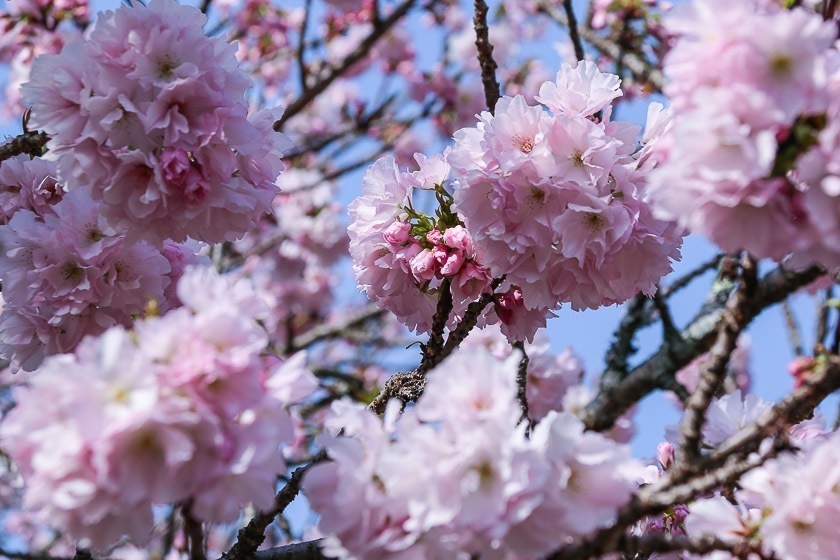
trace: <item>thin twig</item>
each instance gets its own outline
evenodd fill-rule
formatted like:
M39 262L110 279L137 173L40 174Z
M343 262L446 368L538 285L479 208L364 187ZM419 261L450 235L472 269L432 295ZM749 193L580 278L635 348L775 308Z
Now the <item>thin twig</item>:
M304 333L294 338L290 346L287 350L290 353L306 348L318 342L328 339L341 336L344 332L357 326L366 321L380 316L384 314L384 310L379 308L373 304L369 304L361 310L342 320L335 323L315 327Z
M162 540L161 553L160 557L165 558L171 550L174 544L176 529L177 508L175 506L171 506L166 518L166 529Z
M802 344L802 340L798 325L788 299L786 298L781 304L781 306L785 320L791 343L795 356L800 357L804 355L804 350Z
M206 560L206 556L203 524L192 516L192 503L189 501L181 507L181 514L183 521L183 530L187 541L189 545L189 552L190 560Z
M237 540L233 546L221 556L219 560L253 560L255 553L264 540L265 530L278 514L282 513L296 497L300 491L304 474L309 468L329 458L324 450L313 457L311 462L294 470L285 486L275 495L275 505L271 511L257 513L246 526L240 529L237 534Z
M522 412L521 421L530 422L529 406L527 398L527 375L529 363L529 358L524 345L524 341L515 341L511 346L520 351L522 355L518 367L516 380L518 389L517 394L518 399Z
M338 64L328 66L325 75L309 88L302 92L300 97L290 104L285 110L281 118L274 123L274 130L280 132L287 121L307 107L309 103L322 93L338 78L358 62L368 55L373 46L400 20L404 17L415 4L417 0L404 0L388 17L375 26L369 35L362 40L358 47Z
M706 272L715 269L719 265L720 261L724 256L723 254L718 254L708 261L703 263L694 269L673 281L671 284L662 288L661 293L663 297L667 299L690 284L694 280Z
M493 46L489 38L489 29L487 21L488 6L484 0L474 0L475 11L473 20L476 36L476 43L486 104L490 113L494 114L495 106L501 96L499 83L496 77L497 64L493 56Z
M829 307L827 304L833 297L833 290L831 286L826 289L822 298L818 303L818 307L816 324L815 343L817 345L825 345L828 328L828 323Z
M583 46L578 28L577 19L572 6L572 0L563 0L563 6L566 14L567 22L567 27L569 31L569 35L574 47L575 56L578 61L584 60L585 56Z
M681 439L675 463L678 469L690 470L696 467L696 461L699 457L702 438L701 430L706 417L706 413L714 396L722 385L727 373L727 367L731 355L737 345L737 339L749 321L746 311L757 288L756 265L753 259L745 257L742 263L742 280L739 287L730 300L720 320L716 340L704 364L697 387L685 405L685 413L681 426Z
M660 92L665 83L664 75L656 68L640 57L632 53L623 53L621 47L615 42L598 34L595 30L587 26L580 26L578 31L582 39L594 47L604 55L614 60L620 60L632 72L635 79L640 82L646 82L650 84ZM538 5L540 10L561 26L568 27L568 22L564 13L547 0L539 0Z
M299 42L297 52L297 57L299 76L301 88L302 91L306 91L307 87L307 69L304 58L305 50L305 39L311 12L311 8L312 0L305 0L304 12L299 31Z

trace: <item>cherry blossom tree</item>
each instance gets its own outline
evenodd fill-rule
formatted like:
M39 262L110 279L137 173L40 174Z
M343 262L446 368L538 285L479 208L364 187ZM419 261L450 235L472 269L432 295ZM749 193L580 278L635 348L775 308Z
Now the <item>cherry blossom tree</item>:
M84 0L9 0L0 17L0 61L7 66L2 112L21 125L0 147L0 358L0 556L23 560L183 559L678 559L840 559L840 435L817 407L840 387L840 317L833 289L840 260L840 64L836 3L693 0L673 6L651 0L570 1L330 0L319 2L133 0L104 7ZM790 392L772 403L751 392L748 327L773 305L782 308L796 360L776 367L790 376ZM558 353L545 333L554 320L610 306L623 306L599 372L589 372L573 348ZM654 448L633 454L634 417L645 396L665 392L683 417ZM672 272L688 235L703 236L720 249L713 259L679 276ZM807 348L790 298L803 291L819 303L812 348ZM633 106L647 107L644 126L620 119ZM660 332L647 356L639 349L643 329ZM705 300L677 304L683 293L705 288ZM676 306L692 306L688 322L675 319Z

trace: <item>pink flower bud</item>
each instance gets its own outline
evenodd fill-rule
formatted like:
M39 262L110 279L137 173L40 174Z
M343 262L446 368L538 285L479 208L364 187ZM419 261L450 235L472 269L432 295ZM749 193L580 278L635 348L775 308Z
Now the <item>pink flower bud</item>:
M455 226L446 230L443 235L443 242L448 246L454 249L458 249L464 251L470 258L474 253L474 248L472 239L468 231L462 226Z
M514 288L504 294L497 300L495 308L497 314L502 323L509 324L513 317L514 310L524 304L524 299L521 290L518 288Z
M411 228L410 223L395 221L386 228L383 235L386 241L394 245L401 245L408 239Z
M434 257L437 263L441 265L446 261L449 255L450 251L445 245L439 244L432 250Z
M437 229L432 229L434 230L429 231L427 235L426 234L426 239L431 243L435 245L439 245L443 238L443 234Z
M788 370L795 380L794 388L799 388L802 384L810 375L816 365L816 360L811 357L800 356L794 359L788 366Z
M447 257L440 270L441 274L445 276L453 276L459 272L465 261L463 253L460 251L452 251Z
M648 527L648 533L659 533L664 532L665 526L664 521L660 518L654 518L649 521Z
M675 447L669 442L662 442L658 445L657 452L657 458L664 471L667 470L674 461L675 453Z
M673 510L674 514L674 518L680 523L684 521L690 512L688 507L683 504L676 504Z
M413 258L410 262L411 271L418 279L427 280L434 278L436 269L436 262L433 253L427 249L424 249Z

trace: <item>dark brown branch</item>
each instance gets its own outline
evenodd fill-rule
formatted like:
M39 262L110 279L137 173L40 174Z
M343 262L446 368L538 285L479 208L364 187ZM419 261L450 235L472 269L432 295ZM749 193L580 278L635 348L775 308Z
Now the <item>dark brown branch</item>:
M53 556L43 553L21 552L14 552L1 548L0 549L0 557L7 558L13 560L71 560L71 557L63 557Z
M724 281L718 281L714 287L709 299L681 334L685 344L675 351L668 352L664 347L631 371L625 379L613 386L601 387L598 394L584 412L583 419L588 428L600 431L609 429L624 412L651 392L666 385L665 379L672 376L692 360L710 349L716 337L717 326L727 301L731 287ZM762 278L754 296L745 310L746 325L766 308L779 302L789 295L824 274L824 268L813 266L800 271L792 271L780 266Z
M404 403L412 402L418 399L424 390L426 377L424 372L422 372L418 369L406 372L399 372L387 379L383 388L370 404L368 408L377 414L382 414L385 410L388 401L394 398L398 399Z
M433 357L427 357L425 353L420 365L417 369L406 372L400 372L390 377L383 388L368 407L378 414L383 413L388 401L394 397L405 403L415 401L421 396L425 385L425 374L453 352L475 326L482 312L493 300L495 291L504 280L500 278L492 281L490 287L490 291L485 293L477 300L469 304L462 320L449 335L441 351Z
M183 522L183 530L187 541L189 545L189 552L190 560L206 560L206 555L204 537L204 531L202 523L193 517L191 510L191 502L187 502L182 506L181 511Z
M348 70L355 64L365 58L373 47L398 21L404 17L415 4L417 0L404 0L389 16L376 25L372 31L359 45L356 49L339 63L327 67L325 75L309 88L305 89L301 94L301 96L289 105L280 119L274 123L274 130L278 132L282 130L285 123L300 112L313 100L327 89L334 81Z
M642 325L645 318L645 311L647 300L643 293L638 293L629 303L625 314L614 335L613 340L606 354L606 367L599 381L600 387L604 390L616 385L627 375L628 361L630 357L636 350L633 345L633 341L635 334Z
M664 345L669 348L673 349L677 346L683 344L682 338L674 322L669 308L664 296L660 295L659 289L653 298L653 303L658 313L660 321L662 324Z
M574 47L575 56L578 61L584 60L585 56L583 46L578 28L577 19L573 9L572 0L563 0L563 5L566 15L569 35Z
M495 106L501 96L499 83L496 77L497 64L493 57L493 46L489 38L489 29L487 21L488 6L484 0L475 0L474 26L476 35L476 43L486 104L490 113L494 114Z
M312 0L306 0L305 2L303 18L299 31L299 42L297 52L297 59L300 83L302 91L306 91L308 86L307 81L307 76L308 72L304 57L305 53L305 39L311 12L311 8Z
M35 131L27 132L10 139L0 146L0 162L20 154L27 154L33 157L40 156L49 139L46 133Z
M518 368L516 381L518 389L517 395L522 411L521 421L530 422L529 407L527 397L527 374L529 363L529 358L524 345L524 341L515 341L512 345L515 349L519 350L522 354Z
M694 280L706 272L715 269L719 265L720 261L724 256L723 254L718 254L708 261L702 264L675 280L670 284L662 288L660 293L666 299L687 286Z
M840 388L840 357L835 355L825 356L825 363L815 369L800 387L778 404L768 413L752 425L745 428L727 440L711 453L708 459L709 463L720 462L726 457L735 453L748 453L758 447L760 441L772 434L798 423L810 417L817 406L824 398Z
M824 345L828 330L828 323L829 307L828 303L833 297L833 292L832 287L828 287L825 291L823 296L818 305L816 324L815 344Z
M303 477L306 471L314 465L327 459L327 452L321 451L313 458L311 462L294 470L285 486L275 495L275 507L270 511L257 513L246 526L240 529L237 534L237 541L231 548L221 556L219 560L253 560L255 553L264 540L265 531L277 515L283 512L296 497L300 491Z
M644 487L618 512L616 522L612 525L599 530L583 542L565 547L550 557L553 560L578 560L598 557L609 552L624 550L628 551L624 543L627 538L626 529L647 515L659 514L677 503L685 503L710 490L734 482L745 473L761 465L778 454L782 450L787 449L785 437L776 440L775 445L761 456L753 455L744 460L732 455L725 464L706 472L694 472L690 480L684 481L684 472L671 471L667 477L652 485ZM679 474L676 478L671 474Z
M77 546L75 553L72 560L93 560L92 554L89 549L83 548Z
M719 390L726 376L730 357L737 345L737 340L749 320L746 311L755 292L757 282L755 261L745 257L742 264L743 279L739 288L733 295L721 317L715 342L704 364L697 388L686 403L686 408L681 427L681 441L677 456L676 464L678 469L693 469L699 456L702 437L702 427L705 420L707 410L714 396Z
M484 310L494 299L494 292L504 281L503 277L492 280L489 292L483 293L478 300L469 304L465 313L461 321L448 337L443 350L441 358L442 359L452 353L461 343L476 325L481 314Z
M444 340L444 331L453 307L453 299L450 287L450 280L447 278L441 283L438 303L433 317L431 330L428 343L424 346L423 358L420 369L426 371L431 368L425 365L428 363L439 363L438 357L443 350Z

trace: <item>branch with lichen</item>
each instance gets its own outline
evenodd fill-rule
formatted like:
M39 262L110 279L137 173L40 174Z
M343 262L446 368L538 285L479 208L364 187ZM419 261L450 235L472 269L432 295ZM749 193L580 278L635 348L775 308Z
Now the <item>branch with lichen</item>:
M755 261L748 257L743 257L741 265L742 276L739 288L735 291L720 319L716 339L707 359L704 364L697 387L687 402L681 429L681 441L677 456L677 468L689 468L700 455L701 433L707 410L726 377L730 357L737 345L737 339L749 321L746 311L757 287L757 274Z
M35 157L42 155L49 138L45 132L33 131L27 131L8 140L0 146L0 162L17 155L26 154Z
M641 364L632 369L626 376L620 379L611 378L601 385L597 395L584 411L582 419L589 429L604 431L610 429L618 418L631 407L653 391L671 386L677 371L710 349L715 341L719 323L734 285L727 274L723 274L715 283L706 301L692 321L679 333L684 343L675 349L661 348ZM791 271L781 265L759 280L754 294L745 305L743 318L745 327L765 309L780 302L790 294L814 281L825 272L823 268L815 265L799 271Z

